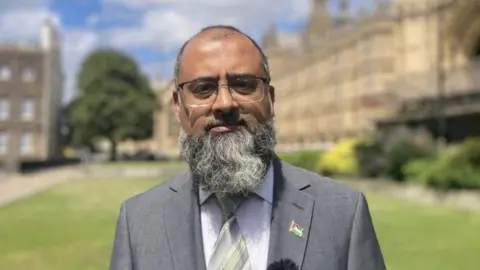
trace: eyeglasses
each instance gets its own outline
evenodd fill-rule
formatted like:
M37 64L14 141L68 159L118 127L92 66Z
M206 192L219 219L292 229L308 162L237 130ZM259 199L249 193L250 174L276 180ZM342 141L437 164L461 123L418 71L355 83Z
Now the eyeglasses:
M217 97L219 88L222 86L226 86L229 90L234 100L238 103L245 104L254 103L262 100L264 96L267 83L268 85L268 80L264 78L252 76L240 76L238 77L234 77L228 78L226 84L220 84L216 81L205 79L199 79L178 84L177 89L182 90L183 94L182 100L187 106L194 107L207 107L213 105Z

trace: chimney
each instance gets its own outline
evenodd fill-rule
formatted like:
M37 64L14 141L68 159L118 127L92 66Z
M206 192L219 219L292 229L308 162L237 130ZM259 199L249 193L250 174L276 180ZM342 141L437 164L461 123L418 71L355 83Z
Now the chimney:
M53 22L50 18L46 18L43 23L41 29L41 35L40 42L41 46L44 51L49 51L54 49L59 46L58 41L58 37L55 26Z

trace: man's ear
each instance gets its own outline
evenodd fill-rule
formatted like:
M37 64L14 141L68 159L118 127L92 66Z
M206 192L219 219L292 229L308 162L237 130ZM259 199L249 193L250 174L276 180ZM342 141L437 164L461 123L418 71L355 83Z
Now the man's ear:
M175 89L173 89L172 94L172 105L174 109L175 117L177 122L180 123L181 108L179 92Z
M270 85L269 88L270 107L270 112L272 117L276 116L275 115L274 107L275 101L275 89L274 87Z

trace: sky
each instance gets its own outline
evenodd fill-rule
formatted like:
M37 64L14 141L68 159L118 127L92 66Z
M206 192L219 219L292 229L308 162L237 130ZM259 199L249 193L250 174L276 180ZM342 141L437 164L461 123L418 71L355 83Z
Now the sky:
M86 55L93 50L100 47L112 47L130 54L139 64L143 71L152 78L162 77L168 79L173 72L173 64L179 48L183 42L200 29L210 24L227 24L232 25L247 33L259 42L262 35L271 25L275 24L279 31L287 35L297 33L305 27L310 12L313 0L0 0L0 42L38 42L41 25L45 18L51 18L58 28L62 42L62 62L66 80L64 88L64 102L68 102L74 95L76 87L75 79L79 66ZM362 5L368 5L372 0L350 0L353 10ZM336 5L334 0L330 0L328 4L333 11Z

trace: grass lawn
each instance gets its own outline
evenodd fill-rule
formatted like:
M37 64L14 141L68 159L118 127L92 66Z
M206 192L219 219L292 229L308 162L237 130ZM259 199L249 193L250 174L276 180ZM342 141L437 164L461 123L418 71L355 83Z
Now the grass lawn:
M125 199L162 181L156 179L128 179L124 180L90 180L66 183L43 193L0 208L0 269L71 270L108 269L109 259L116 220L120 204ZM434 270L478 269L478 252L480 248L480 214L476 214L438 206L426 206L379 196L372 195L368 198L379 237L389 270Z

